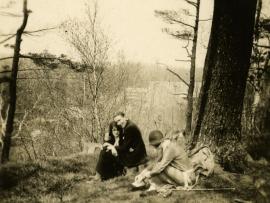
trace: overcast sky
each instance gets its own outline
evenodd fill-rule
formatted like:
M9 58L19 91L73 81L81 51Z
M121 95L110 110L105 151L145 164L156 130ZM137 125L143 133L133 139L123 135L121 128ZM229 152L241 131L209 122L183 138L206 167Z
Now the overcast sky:
M160 30L167 25L159 18L155 17L154 12L156 10L172 9L177 10L184 8L188 8L183 0L98 0L103 27L112 41L112 55L121 50L129 60L145 63L154 63L159 62L173 65L174 66L188 66L188 63L176 62L175 59L187 59L186 51L182 47L186 44L169 36ZM67 19L76 18L82 19L85 8L85 2L91 2L91 0L29 0L28 8L33 11L30 15L26 30L34 30L57 26ZM33 52L40 52L46 49L50 52L56 54L64 53L76 59L76 54L61 35L58 29L45 32L38 37L24 37L22 47L22 53ZM23 0L0 0L0 34L14 33L21 23L22 18L14 18L3 15L3 12L9 12L21 14ZM206 49L202 46L207 46L211 23L210 21L205 21L200 24L199 42L198 45L197 66L203 66ZM201 0L201 8L200 19L206 19L211 18L212 14L213 0ZM7 49L0 45L0 56L6 56L12 54L12 50ZM11 1L9 8L5 8L10 1ZM10 40L9 43L14 43L14 40ZM189 24L193 22L188 20ZM192 12L192 6L190 11Z

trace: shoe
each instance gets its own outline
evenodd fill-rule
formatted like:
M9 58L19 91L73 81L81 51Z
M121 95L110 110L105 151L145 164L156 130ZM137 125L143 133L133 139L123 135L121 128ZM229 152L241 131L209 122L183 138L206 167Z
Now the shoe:
M143 180L141 181L134 181L132 184L132 186L136 187L140 187L145 186L145 182Z
M143 181L135 181L132 183L131 184L130 188L131 187L130 191L132 191L145 190L149 188L149 184L147 184Z
M101 181L101 177L97 172L95 176L89 176L89 180L92 181Z

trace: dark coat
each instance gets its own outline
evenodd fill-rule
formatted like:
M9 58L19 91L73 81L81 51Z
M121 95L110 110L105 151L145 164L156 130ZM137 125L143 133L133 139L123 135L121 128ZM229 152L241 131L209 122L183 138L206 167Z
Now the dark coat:
M106 147L101 150L98 161L96 166L96 170L100 175L102 180L106 180L112 178L125 174L124 166L123 165L119 159L118 157L113 156L111 151L107 151L107 149ZM109 129L109 140L103 141L114 145L115 141L115 139L112 133L112 124L111 122ZM122 136L122 130L119 126L118 129L120 133L119 138L120 136L120 140Z
M96 170L100 175L102 180L106 180L112 178L125 174L124 167L121 162L118 158L112 155L111 151L106 151L106 149L102 149L100 153L96 168Z
M120 161L122 162L124 166L130 167L134 167L144 163L146 160L146 155L147 157L145 145L143 141L141 133L139 129L134 123L129 120L128 120L126 125L123 131L122 137L121 137L119 142L119 146L115 147L118 153Z

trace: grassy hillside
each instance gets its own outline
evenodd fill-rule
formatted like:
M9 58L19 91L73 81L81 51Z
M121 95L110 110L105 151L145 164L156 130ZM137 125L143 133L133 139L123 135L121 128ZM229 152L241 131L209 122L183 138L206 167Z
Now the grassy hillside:
M134 178L135 174L129 173L125 176L119 177L108 181L100 182L89 181L89 176L94 174L94 170L97 156L85 155L77 155L64 158L52 158L48 160L24 163L20 162L7 164L0 167L0 202L46 202L50 203L55 202L138 202L190 202L244 202L244 200L261 202L266 201L262 191L269 195L268 190L269 192L270 166L259 162L252 164L245 175L226 173L217 167L213 176L209 178L200 180L200 184L195 188L215 188L234 187L235 191L174 191L171 196L165 198L156 194L144 197L140 196L141 191L135 192L131 192L129 187ZM256 173L256 177L252 176Z

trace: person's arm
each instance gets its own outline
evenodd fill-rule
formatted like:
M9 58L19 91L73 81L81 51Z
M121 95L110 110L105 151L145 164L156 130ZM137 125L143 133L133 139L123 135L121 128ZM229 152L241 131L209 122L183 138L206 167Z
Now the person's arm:
M109 142L110 138L108 131L106 134L105 132L104 141L105 142Z
M111 151L112 155L116 157L117 155L118 157L118 154L114 146L110 144L109 144L107 145L106 146L106 151Z
M153 167L152 170L151 170L149 175L152 176L156 175L162 172L171 162L172 161L173 161L176 156L175 150L173 148L169 148L169 146L167 149L163 151L163 155L161 161L157 162Z

